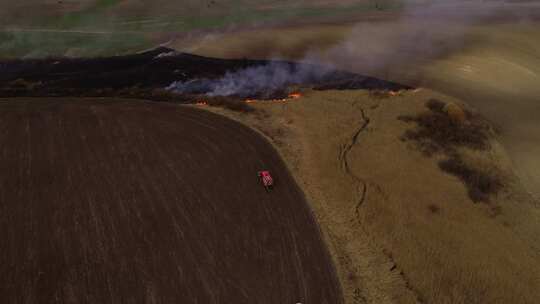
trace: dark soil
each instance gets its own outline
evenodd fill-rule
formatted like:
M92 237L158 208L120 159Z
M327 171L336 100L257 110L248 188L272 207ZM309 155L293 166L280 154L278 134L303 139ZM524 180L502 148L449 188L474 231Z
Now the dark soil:
M171 104L113 100L55 99L6 99L0 102L0 230L0 298L3 303L256 303L343 303L340 287L328 253L321 239L318 226L301 192L273 147L255 132L228 119L203 111ZM258 180L257 170L269 169L277 182L273 192L267 193Z

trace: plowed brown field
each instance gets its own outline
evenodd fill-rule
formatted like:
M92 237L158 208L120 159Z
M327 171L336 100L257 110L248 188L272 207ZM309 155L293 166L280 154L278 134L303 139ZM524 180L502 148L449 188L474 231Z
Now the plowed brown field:
M301 192L273 147L254 131L220 116L191 108L166 104L104 99L14 99L0 101L0 297L3 303L264 303L270 304L303 303L342 303L342 294L328 253L321 239L318 226ZM278 182L273 192L267 194L257 180L256 171L268 168Z

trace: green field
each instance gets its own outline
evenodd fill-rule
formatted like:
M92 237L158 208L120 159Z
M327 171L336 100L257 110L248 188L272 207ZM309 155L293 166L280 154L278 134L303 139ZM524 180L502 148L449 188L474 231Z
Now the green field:
M32 0L19 4L6 4L0 15L0 57L35 57L67 55L72 56L95 56L121 54L143 50L167 41L167 37L233 28L238 29L251 28L255 26L286 24L293 22L317 22L330 19L337 20L352 19L364 13L398 11L402 3L398 0L375 1L369 0L345 1L338 5L331 5L322 1L243 1L239 0L217 1L184 1L180 4L165 0L153 1L151 5L138 2L113 0L82 1L76 5L67 3L48 2L44 3Z

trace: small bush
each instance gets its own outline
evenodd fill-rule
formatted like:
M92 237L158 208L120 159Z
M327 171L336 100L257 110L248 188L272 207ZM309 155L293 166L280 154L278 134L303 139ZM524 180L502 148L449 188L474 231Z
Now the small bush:
M430 111L413 116L401 116L397 118L409 123L416 123L417 128L405 131L402 139L406 141L413 141L422 152L428 156L441 152L448 157L439 163L440 169L457 177L466 185L469 197L475 202L489 202L489 196L498 192L502 187L502 181L497 175L490 174L466 164L458 153L457 148L464 147L476 150L485 150L489 148L489 136L491 129L488 123L481 117L454 104L446 103L436 99L430 99L425 105Z
M447 159L439 162L439 167L444 171L458 177L463 181L467 188L469 197L475 202L489 202L490 195L498 193L502 186L502 182L498 176L486 173L480 170L475 169L465 164L459 156L455 155Z
M464 110L466 114L467 120L460 122L455 119L444 111L446 104L435 99L432 99L425 104L431 111L414 116L401 116L397 118L406 122L413 122L417 124L418 128L406 131L403 137L406 140L416 141L423 152L429 155L439 151L452 152L455 147L466 147L477 150L484 150L488 148L488 143L490 128L486 121L480 117Z
M446 104L446 103L437 99L433 98L432 98L426 102L426 107L435 113L443 113L443 110Z
M440 208L439 206L434 204L430 204L429 206L428 204L428 209L431 213L436 214L440 212Z
M454 103L449 103L447 104L446 104L443 110L447 116L454 121L454 123L458 124L462 124L466 123L467 119L468 119L466 111L461 107L458 105Z

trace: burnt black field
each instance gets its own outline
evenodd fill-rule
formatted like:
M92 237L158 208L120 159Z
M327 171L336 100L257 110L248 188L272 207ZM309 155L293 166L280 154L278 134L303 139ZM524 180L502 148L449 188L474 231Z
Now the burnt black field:
M263 78L254 86L247 85L248 89L224 95L228 97L267 99L286 97L286 88L292 85L321 90L337 89L398 90L410 88L400 84L358 74L334 70L327 67L283 61L236 59L222 59L210 58L184 53L179 53L167 48L159 48L145 52L131 55L93 58L60 58L5 60L0 63L0 97L65 97L69 96L90 97L129 97L190 103L202 95L206 95L211 93L213 83L227 76L242 75L243 70L260 68L260 75L268 71L265 67L272 66L272 80L280 80L276 83L264 85L268 78ZM184 91L166 89L174 83L183 83L194 84ZM234 84L245 81L235 79Z

